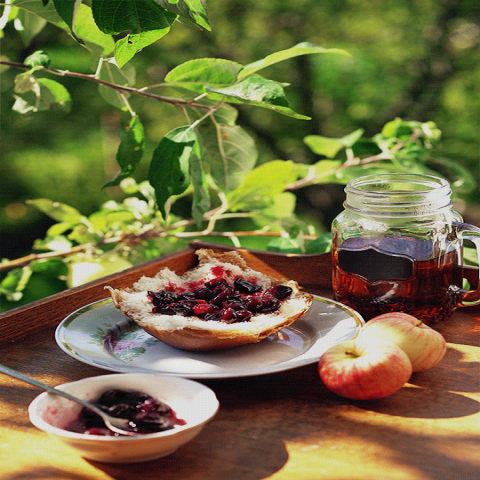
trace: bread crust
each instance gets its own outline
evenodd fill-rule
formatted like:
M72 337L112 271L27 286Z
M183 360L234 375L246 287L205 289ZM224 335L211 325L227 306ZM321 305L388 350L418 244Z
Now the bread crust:
M148 333L168 345L185 350L198 351L219 350L257 342L290 325L305 314L312 303L313 295L299 291L299 285L293 280L278 280L251 269L237 251L217 253L209 249L200 249L196 251L199 261L198 266L179 276L167 268L160 270L155 277L143 277L130 288L120 290L107 286L116 307ZM152 306L147 297L147 290L158 291L170 283L186 285L211 279L213 268L221 268L233 277L239 274L255 278L264 289L274 285L288 285L293 291L289 298L283 301L279 310L272 313L254 315L250 321L230 324L212 320L205 321L197 317L186 317L178 315L163 315L151 312Z

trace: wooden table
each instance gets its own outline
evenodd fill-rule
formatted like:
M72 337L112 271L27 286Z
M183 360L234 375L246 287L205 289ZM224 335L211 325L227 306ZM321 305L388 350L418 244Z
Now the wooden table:
M127 465L102 464L85 460L74 451L32 426L28 420L27 408L39 390L0 374L0 476L1 480L54 479L77 480L97 479L238 480L280 479L311 480L321 479L350 480L404 479L408 480L479 479L480 473L480 308L470 307L457 310L451 319L436 326L448 342L448 352L439 364L427 371L413 374L409 382L396 394L378 401L353 401L341 398L326 390L319 378L315 364L284 372L255 377L202 381L216 392L221 405L219 412L196 439L168 457L151 462ZM164 265L181 272L195 264L194 248L204 245L194 243L191 248L115 275L59 294L0 315L0 362L53 386L85 377L112 373L81 363L62 352L54 341L55 326L70 312L88 303L105 297L104 283L119 287L129 284L142 274L151 275ZM295 257L249 251L244 253L252 267L265 269L270 273L296 279L314 293L331 297L329 256Z

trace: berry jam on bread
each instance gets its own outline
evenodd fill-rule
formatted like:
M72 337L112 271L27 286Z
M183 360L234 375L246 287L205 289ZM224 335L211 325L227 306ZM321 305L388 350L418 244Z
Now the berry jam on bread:
M208 249L201 249L196 252L199 259L199 265L180 276L167 268L162 269L155 277L143 277L129 289L118 290L108 287L116 307L151 335L169 345L186 350L213 350L229 348L250 343L255 343L289 325L305 314L313 300L312 295L300 291L296 281L280 281L249 268L243 258L235 251L216 253Z

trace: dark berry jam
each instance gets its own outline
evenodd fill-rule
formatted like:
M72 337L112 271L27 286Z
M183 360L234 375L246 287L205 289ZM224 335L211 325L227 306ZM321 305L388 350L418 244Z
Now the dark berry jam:
M264 291L260 285L239 276L235 278L232 285L223 277L216 277L197 286L190 291L178 288L179 293L172 292L173 288L170 284L168 290L163 290L156 292L150 291L146 293L153 305L152 312L167 315L195 316L207 321L212 320L228 323L249 322L254 314L268 314L276 311L281 307L281 302L289 297L293 292L292 288L285 285L279 285L273 286Z
M177 425L185 425L185 421L177 418L175 412L166 404L142 392L113 389L104 392L94 404L107 413L114 417L129 419L130 431L140 434L156 433L172 429ZM92 435L117 436L119 435L107 428L99 416L87 408L83 408L78 418L69 425L67 431Z

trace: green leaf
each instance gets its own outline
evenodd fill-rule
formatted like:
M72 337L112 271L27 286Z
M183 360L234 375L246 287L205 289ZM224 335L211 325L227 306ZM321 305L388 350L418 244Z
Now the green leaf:
M285 254L289 253L298 254L302 253L299 243L296 239L279 237L274 239L269 243L267 247L268 251L280 253Z
M341 138L333 138L316 135L310 135L305 137L304 140L305 144L316 154L325 156L328 158L335 158L339 151L345 148L351 148L362 136L365 130L359 129Z
M69 112L71 107L71 98L69 93L67 89L61 84L57 82L50 79L45 78L41 78L37 80L40 85L40 90L41 102L45 102L48 109L51 105L56 105L66 112Z
M92 228L96 231L100 231L106 233L109 231L117 229L121 229L130 224L135 220L135 215L131 211L124 209L120 210L102 210L95 212L88 217L89 222L92 224Z
M332 247L332 236L330 232L323 234L318 236L317 239L311 241L306 245L306 249L305 254L320 254L330 252Z
M51 60L49 56L46 52L40 50L35 52L27 57L24 61L25 64L33 68L36 67L42 67L49 68L50 66Z
M381 147L390 149L401 142L404 143L399 153L410 151L420 158L422 155L425 159L428 150L432 150L439 142L441 138L441 132L434 122L429 122L423 123L416 121L407 121L400 118L396 118L385 125L381 132L373 137L373 140ZM414 134L415 138L411 138Z
M34 243L33 249L48 250L58 252L66 252L70 251L72 247L72 243L63 235L59 235L54 237L46 237L43 239L37 239ZM73 230L74 230L79 226L77 225ZM81 243L86 243L85 241Z
M72 230L72 232L68 235L68 239L59 237L51 240L46 246L53 250L67 250L71 249L72 242L76 242L78 244L84 244L88 243L95 244L101 240L99 235L95 232L88 226L84 224L77 224Z
M272 218L276 219L280 219L290 217L294 214L295 209L296 205L296 197L294 193L288 192L284 192L277 195L273 198L273 203L266 208L262 210L262 215Z
M71 103L71 98L67 89L61 84L53 80L45 78L36 79L32 76L30 77L34 80L31 85L30 91L20 92L19 95L15 95L16 101L12 110L22 113L34 112L51 109L57 107L66 112L70 111ZM26 88L26 84L22 83L22 88Z
M150 45L164 36L170 31L170 27L159 30L149 31L138 33L132 33L117 41L115 48L115 60L120 68L124 66L127 62L133 58L138 51Z
M161 7L152 0L120 0L116 1L92 0L92 10L95 22L103 33L116 35L124 32L128 32L127 36L117 41L115 49L115 58L119 67L123 66L141 49L153 43L168 33L177 16Z
M17 93L24 93L29 92L36 89L39 93L39 86L36 77L29 72L23 72L25 73L18 74L15 78L15 84L14 91Z
M299 119L307 120L311 118L298 114L288 107L288 105L283 88L279 83L257 76L253 76L247 78L241 82L223 88L213 87L210 85L206 85L206 91L222 95L227 97L229 101L233 100L238 102L270 109L282 114Z
M115 50L115 42L112 36L104 33L98 28L94 20L91 8L82 4L77 12L75 22L75 30L78 36L84 41L85 47L94 53L99 56L108 56Z
M53 0L56 9L60 17L63 19L70 29L72 35L76 41L82 44L85 43L77 35L74 27L75 19L78 9L82 2L82 0Z
M15 99L14 105L12 106L12 110L18 113L23 115L34 111L37 111L35 106L35 102L33 100L33 103L17 95L12 95Z
M33 111L37 111L35 109L34 103L32 106L32 103L26 100L21 96L13 95L14 99L15 97L15 102L13 106L12 105L12 110L18 113L23 115L29 113Z
M210 199L205 174L202 167L201 158L201 147L199 142L196 142L194 151L191 156L190 161L190 176L193 189L192 216L199 228L201 226L203 215L207 212L210 207Z
M256 163L258 155L255 143L248 133L239 126L233 125L218 124L216 125L208 125L201 131L202 139L202 145L207 153L203 161L209 165L209 172L219 187L225 191L231 191L238 187L247 173L253 168Z
M233 126L237 120L238 114L238 110L230 105L225 103L218 107L213 114L214 117L217 122Z
M414 121L406 121L400 118L395 118L395 119L385 124L380 134L376 135L379 137L390 138L398 139L404 141L408 139L413 133L415 129L420 127L420 122Z
M321 160L309 168L313 169L313 174L315 177L315 183L319 184L324 183L336 183L337 176L341 171L337 169L342 165L342 161L338 160L337 161L329 160ZM312 175L312 170L308 172Z
M70 223L72 222L64 221L66 222L61 222L53 224L47 231L47 236L50 237L54 237L59 236L63 234L67 231L71 229L75 224Z
M302 42L288 49L273 53L265 58L244 66L238 76L239 81L240 80L264 68L285 60L302 55L311 54L333 54L350 56L347 52L339 49L328 49L306 42Z
M26 267L14 269L8 272L5 278L1 281L0 286L0 294L5 295L8 301L19 301L22 296L22 292L25 288L31 276L32 271L29 266Z
M477 266L479 265L479 256L476 248L468 247L464 246L463 251L463 258L466 265Z
M206 0L153 0L167 10L179 16L179 21L187 25L197 25L209 31L211 30L208 19L208 12L206 4Z
M227 196L231 211L246 210L256 210L265 208L273 204L275 197L284 191L286 186L290 184L296 180L297 176L296 170L291 161L275 160L263 164L257 167L246 175L240 185Z
M114 1L96 0L92 0L92 10L94 18L101 31L108 34L119 34L125 32L130 32L136 34L149 31L168 29L176 18L176 15L166 10L151 0L118 0Z
M351 148L361 139L364 132L364 129L358 129L353 132L339 139L339 140L345 147L350 148Z
M71 224L76 224L82 221L83 217L84 218L78 210L68 205L59 202L55 202L49 199L37 199L33 200L27 200L28 204L33 206L39 210L46 214L58 222L68 222Z
M252 76L236 84L220 89L215 89L215 92L224 95L231 96L245 102L253 102L257 103L261 102L279 106L288 107L288 103L285 97L284 91L280 83L257 76ZM207 89L209 91L214 91L208 84Z
M140 219L145 219L150 222L156 212L152 205L148 202L144 200L140 199L136 197L130 197L124 200L123 204L128 210L134 214L135 218ZM153 199L154 197L154 191L153 193Z
M177 66L168 73L165 78L165 82L194 91L198 93L205 93L205 84L215 87L221 87L230 85L235 83L238 74L242 67L241 64L228 60L211 58L203 58L189 61Z
M117 152L116 159L121 169L113 180L105 184L103 187L117 186L125 178L130 176L135 170L142 158L145 147L145 137L144 128L138 116L134 116L127 125L123 127L119 130L120 144Z
M26 0L12 0L12 6L19 7L21 10L39 17L54 25L67 31L70 31L69 27L62 19L58 14L52 2L50 5L45 4L45 5L38 1Z
M343 149L344 145L337 139L330 138L317 135L309 135L304 138L305 144L317 155L322 155L328 158L335 158L339 151Z
M271 231L274 224L278 224L279 226L285 221L289 222L293 219L296 206L296 195L290 192L282 192L274 197L270 205L258 212L254 210L252 212L252 219L259 228L263 228L267 227Z
M67 266L62 259L58 258L53 258L49 259L45 259L34 261L30 264L31 269L32 273L36 273L40 274L45 277L50 279L59 277L67 274L68 270Z
M197 137L195 131L189 126L175 128L165 136L153 153L152 159L149 170L149 179L150 183L154 189L158 206L165 219L168 214L165 204L172 195L178 195L184 192L190 184L190 159L194 151L194 146L197 141Z
M237 119L238 115L238 110L234 107L226 103L219 104L219 102L205 97L195 103L195 105L200 105L205 106L216 107L212 114L216 121L216 122L230 125L234 125ZM190 119L191 117L192 121L199 119L204 115L205 111L200 109L193 106L187 106L186 109Z
M117 85L126 86L132 86L135 84L136 76L136 71L134 67L128 64L121 68L116 65L113 59L103 61L100 67L99 74L100 79ZM113 88L103 85L99 85L99 92L103 99L112 105L120 109L126 109L125 101L120 93ZM130 93L124 91L123 95L128 98Z
M33 38L41 32L45 26L47 22L45 19L40 17L22 9L18 9L18 12L14 24L15 29L17 30L25 46L29 46Z

